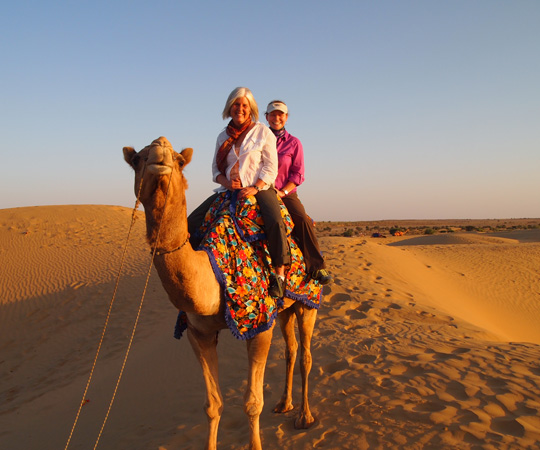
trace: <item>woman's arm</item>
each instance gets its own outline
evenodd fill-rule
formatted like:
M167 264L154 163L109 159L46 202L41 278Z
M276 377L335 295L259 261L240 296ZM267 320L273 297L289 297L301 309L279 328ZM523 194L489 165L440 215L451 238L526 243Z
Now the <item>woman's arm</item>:
M260 180L262 180L264 184L269 185L274 184L278 173L278 159L276 145L276 139L272 132L267 128L264 134L264 140L262 145L261 158L261 162L262 166L259 175Z
M265 182L259 178L253 186L249 186L241 189L238 195L238 199L242 199L246 198L250 196L254 196L266 186Z
M222 184L218 180L218 178L221 173L217 165L217 154L219 149L221 145L219 137L220 139L221 134L217 137L214 155L212 162L212 179L214 182Z
M219 173L217 176L215 181L220 184L225 188L228 190L240 189L241 185L241 184L239 180L233 180L232 182L226 178L223 174ZM235 188L235 184L236 182L237 186Z
M290 181L288 181L284 187L283 185L283 189L277 191L280 198L287 196L291 191L297 187L297 185Z
M301 141L295 137L295 143L294 150L291 156L291 164L289 168L287 179L288 183L294 184L291 189L285 188L289 191L300 185L304 182L304 174L305 172L303 147Z

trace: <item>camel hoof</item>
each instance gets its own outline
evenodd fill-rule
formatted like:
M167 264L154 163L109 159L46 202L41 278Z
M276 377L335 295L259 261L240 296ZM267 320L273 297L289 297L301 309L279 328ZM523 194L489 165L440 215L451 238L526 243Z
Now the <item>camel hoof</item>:
M273 410L274 413L285 413L289 411L293 410L294 406L291 402L279 401L276 405Z
M315 422L315 421L314 417L310 414L302 414L297 417L297 418L294 425L295 429L309 429Z

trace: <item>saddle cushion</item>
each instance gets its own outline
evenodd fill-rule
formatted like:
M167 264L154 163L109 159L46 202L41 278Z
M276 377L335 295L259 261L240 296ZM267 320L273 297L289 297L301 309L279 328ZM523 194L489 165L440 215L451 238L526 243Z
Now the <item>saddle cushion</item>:
M263 220L254 196L238 202L236 193L226 192L217 197L209 209L199 232L204 237L199 248L207 252L217 280L222 286L226 304L225 313L225 320L233 335L240 339L248 339L271 327L283 302L268 295L269 278L272 273L271 259L267 248ZM322 291L322 286L306 274L301 251L291 236L293 222L286 208L280 200L281 213L286 226L291 255L291 264L287 271L285 296L303 303L312 308L319 308ZM174 337L178 337L186 326L185 318L179 317Z

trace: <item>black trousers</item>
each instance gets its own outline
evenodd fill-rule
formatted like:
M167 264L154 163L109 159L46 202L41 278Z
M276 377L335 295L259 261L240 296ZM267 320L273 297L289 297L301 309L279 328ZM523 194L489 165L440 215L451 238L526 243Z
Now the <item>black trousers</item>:
M265 233L267 237L268 244L268 248L274 267L290 264L290 254L286 234L286 229L281 214L276 192L274 188L270 188L259 192L255 196L259 204L264 223ZM195 249L200 245L201 240L195 236L197 231L204 221L204 217L210 206L219 194L213 194L192 212L188 217L188 230L190 234L190 242Z
M294 224L292 234L295 240L303 254L307 272L310 273L317 270L325 268L325 263L321 253L312 220L307 214L304 207L295 191L281 199L287 208Z

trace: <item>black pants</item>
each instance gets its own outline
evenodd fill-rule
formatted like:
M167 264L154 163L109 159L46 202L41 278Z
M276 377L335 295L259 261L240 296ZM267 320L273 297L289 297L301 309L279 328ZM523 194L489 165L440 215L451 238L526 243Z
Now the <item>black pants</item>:
M264 224L265 232L268 243L268 248L274 267L290 264L290 257L289 248L286 236L286 230L285 225L281 216L280 208L275 189L271 188L258 192L255 196L259 205ZM188 217L188 230L190 234L190 242L195 249L200 245L201 239L196 236L196 232L202 224L205 216L210 206L219 194L213 194L192 212Z
M189 239L191 244L194 249L198 248L201 242L202 238L196 235L203 222L206 214L211 205L218 196L219 194L216 193L207 198L204 202L197 207L188 217L188 231L190 235Z
M304 207L295 191L281 199L287 208L294 224L294 226L292 234L294 238L303 254L307 272L310 273L317 270L325 268L325 263L321 253L314 229L313 222L306 212Z

